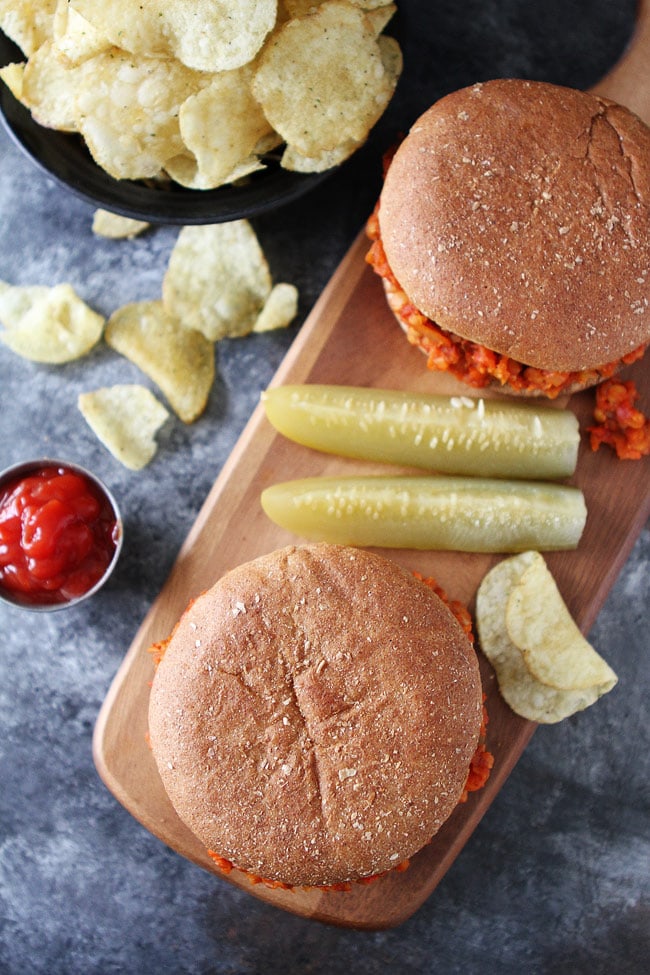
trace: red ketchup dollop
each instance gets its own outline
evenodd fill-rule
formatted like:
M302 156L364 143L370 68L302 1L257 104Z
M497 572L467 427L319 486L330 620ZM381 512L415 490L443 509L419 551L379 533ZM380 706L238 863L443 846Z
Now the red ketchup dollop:
M120 527L110 500L94 482L76 470L57 465L44 467L7 483L0 491L0 586L14 601L34 605L62 604L81 597L99 582L112 560L119 541Z

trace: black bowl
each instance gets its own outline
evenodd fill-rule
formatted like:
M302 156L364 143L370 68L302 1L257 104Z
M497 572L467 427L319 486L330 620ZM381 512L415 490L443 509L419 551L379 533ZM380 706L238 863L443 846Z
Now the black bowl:
M333 170L311 174L301 174L282 169L276 158L265 159L268 167L253 174L242 183L205 191L191 190L174 183L157 186L143 181L116 180L95 163L80 136L45 128L35 122L29 111L16 100L6 86L0 81L0 115L11 138L39 168L75 194L93 205L126 216L155 223L182 224L203 224L224 222L253 217L292 202L322 182ZM0 66L26 60L19 48L0 31Z

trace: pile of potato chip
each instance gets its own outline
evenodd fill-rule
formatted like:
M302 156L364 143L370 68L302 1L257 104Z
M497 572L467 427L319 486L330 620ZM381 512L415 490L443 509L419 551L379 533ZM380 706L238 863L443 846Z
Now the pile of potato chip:
M477 592L476 621L481 648L494 667L501 694L513 710L522 717L541 723L555 723L591 705L617 683L616 674L583 636L574 621L543 558L538 552L527 551L497 563L484 577Z
M27 60L1 68L0 77L41 126L80 134L97 164L116 179L169 179L191 189L210 189L234 182L265 167L264 156L278 149L281 167L298 172L320 172L340 164L366 140L368 133L386 109L403 68L399 43L382 33L396 10L394 3L375 0L165 0L0 0L0 27L22 50Z
M270 268L250 222L243 220L221 224L185 227L180 230L168 263L160 299L127 304L113 312L107 321L92 309L68 285L19 287L0 281L0 341L22 357L41 363L60 364L86 356L101 340L136 365L157 386L176 415L185 423L191 423L204 412L215 377L215 342L287 326L298 313L298 291L289 283L273 284ZM122 384L81 394L77 405L88 423L110 452L128 468L139 470L153 458L156 446L153 438L170 414L147 387L136 384ZM146 226L104 214L94 214L93 231L113 237L132 237Z

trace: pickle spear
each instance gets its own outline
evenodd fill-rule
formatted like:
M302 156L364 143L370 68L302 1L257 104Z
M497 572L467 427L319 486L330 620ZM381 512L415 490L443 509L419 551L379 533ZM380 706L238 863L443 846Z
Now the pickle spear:
M503 553L534 549L538 551L573 549L578 545L586 520L586 506L582 492L577 488L540 482L442 476L374 476L314 477L280 483L263 490L261 497L262 507L271 520L283 528L307 539L360 546Z
M570 476L575 471L579 442L578 420L571 411L533 404L460 396L427 395L359 387L306 384L280 386L264 391L262 401L269 421L283 435L303 445L332 454L453 474L511 478L558 479Z

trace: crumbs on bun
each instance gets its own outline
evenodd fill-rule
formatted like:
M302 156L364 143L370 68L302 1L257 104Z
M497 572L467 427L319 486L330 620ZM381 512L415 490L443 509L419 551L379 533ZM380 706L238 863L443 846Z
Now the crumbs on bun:
M389 304L412 343L426 352L430 368L446 370L477 388L495 384L507 392L552 397L596 384L642 355L650 337L650 129L628 109L595 94L541 82L499 78L445 95L417 120L388 163L383 189L368 231L374 241L368 259L383 280Z
M463 797L483 726L482 690L477 659L468 635L444 601L421 580L384 557L345 546L310 544L283 548L233 569L189 605L165 645L152 685L149 709L149 742L165 789L179 817L208 849L216 862L278 886L335 887L382 874L400 865L429 842Z

